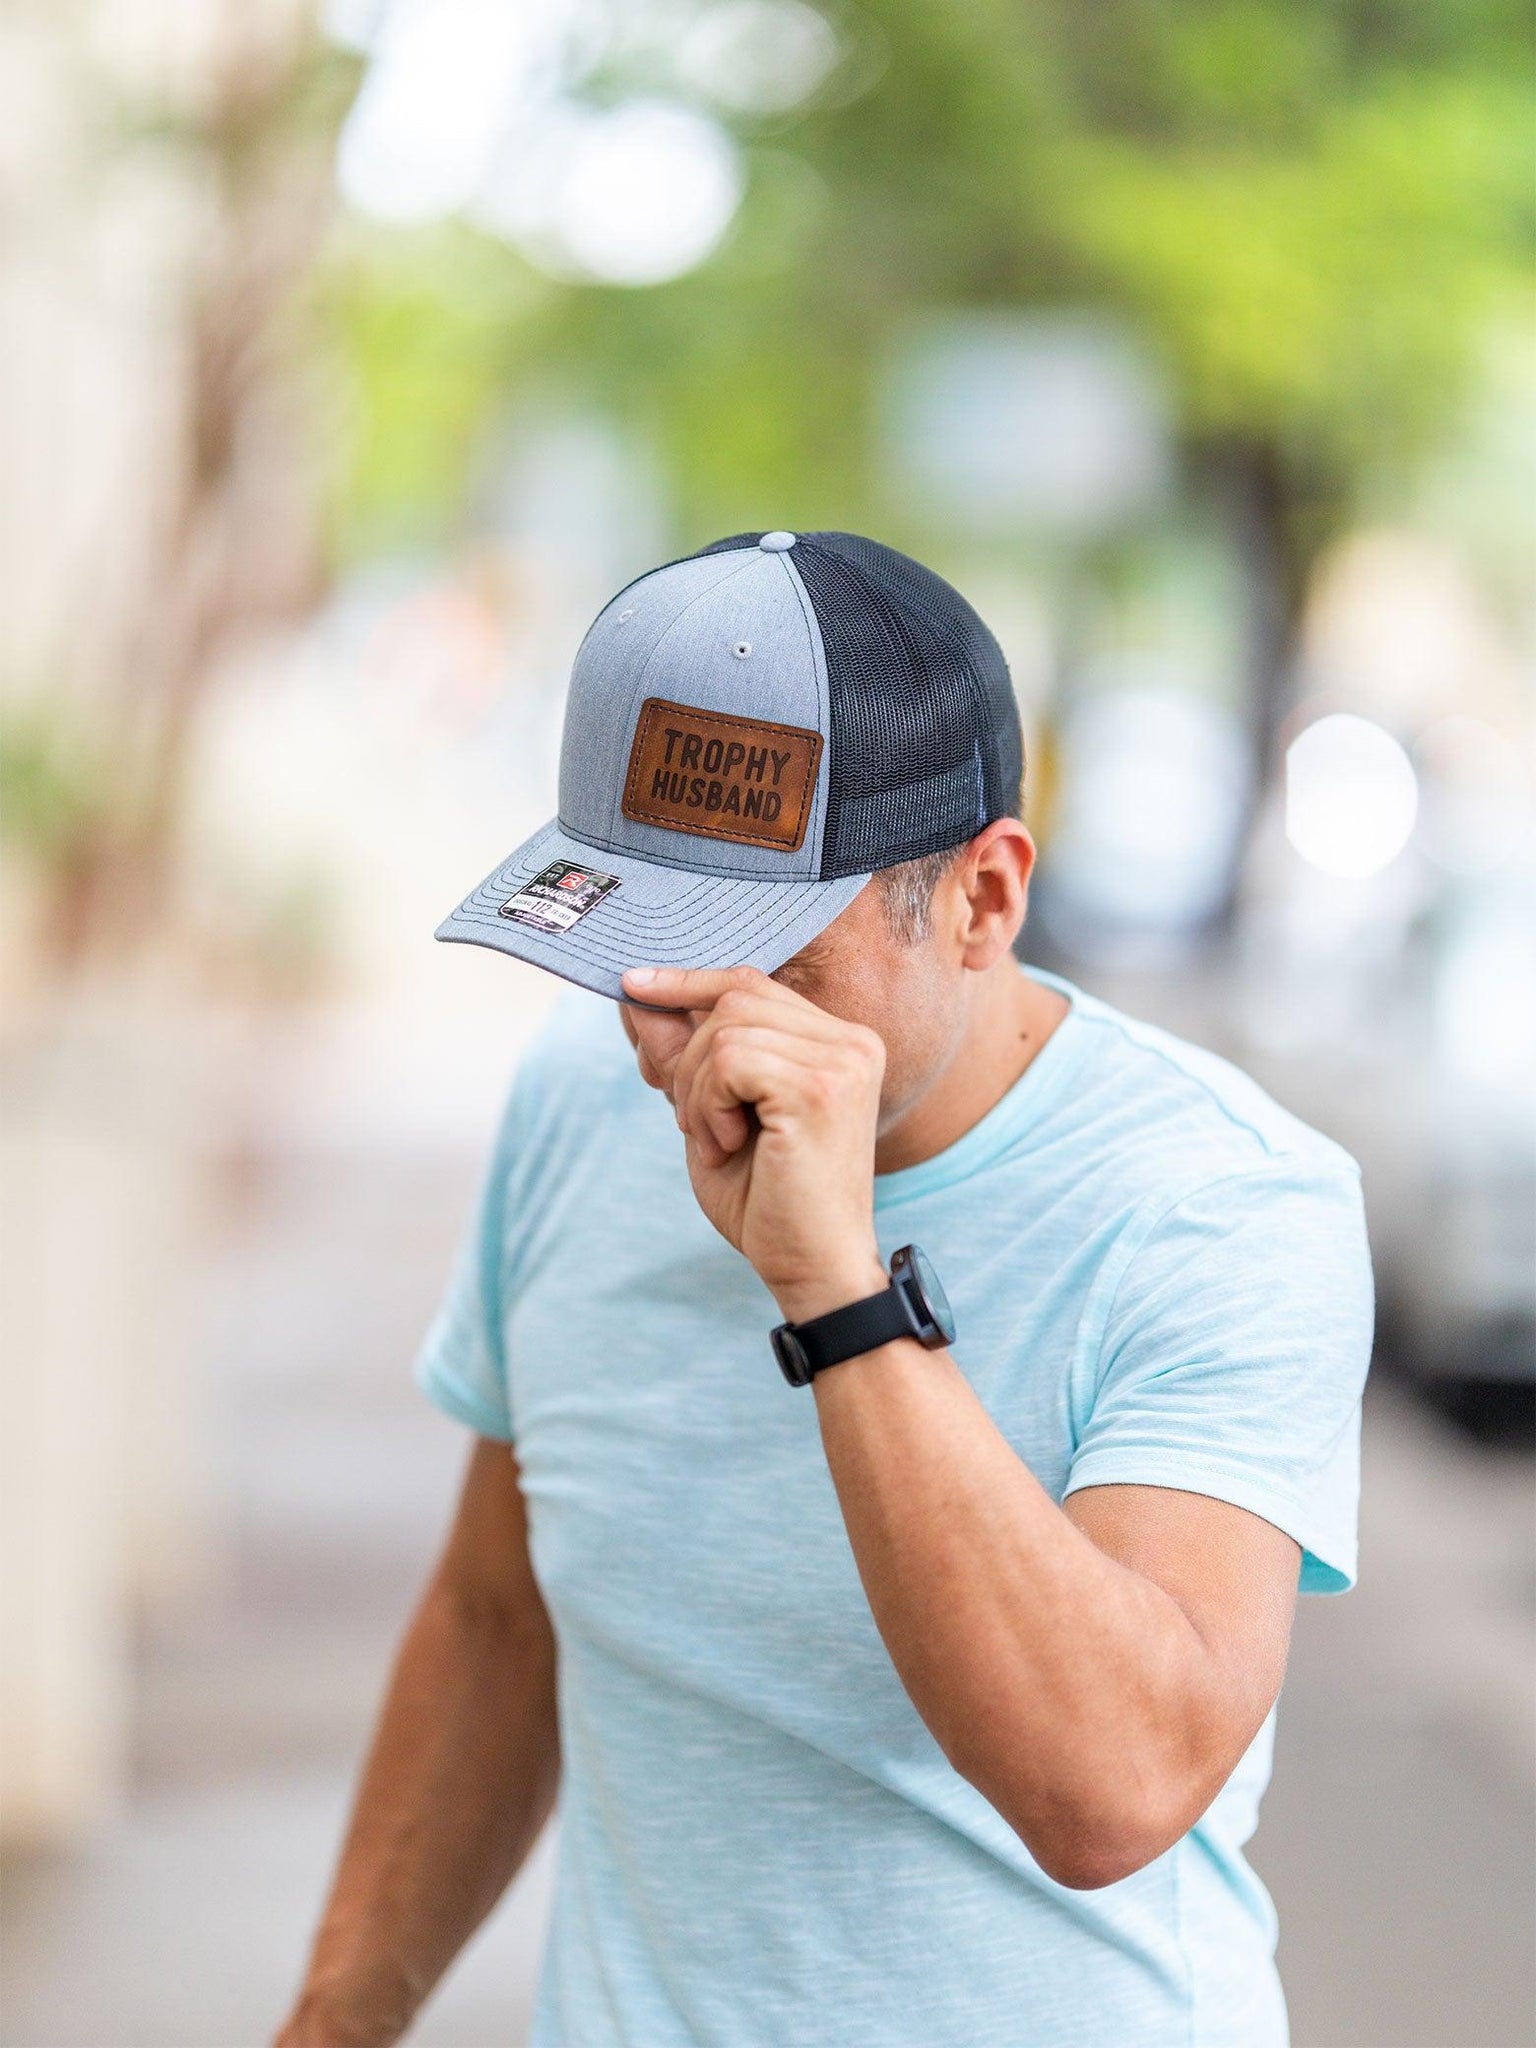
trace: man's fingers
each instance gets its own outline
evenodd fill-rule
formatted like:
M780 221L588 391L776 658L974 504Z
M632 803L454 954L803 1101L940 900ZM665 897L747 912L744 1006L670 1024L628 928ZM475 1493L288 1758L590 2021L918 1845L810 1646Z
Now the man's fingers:
M665 1082L661 1073L649 1056L644 1046L636 1037L635 1048L638 1069L642 1079L648 1086L659 1091L665 1092Z
M767 977L748 967L704 970L659 966L637 966L624 971L623 982L625 989L642 1001L677 1010L709 1009L727 988L747 986L758 980L766 982Z
M671 1093L675 1068L697 1027L687 1014L637 1009L626 1005L623 1012L635 1044L641 1075L648 1085Z
M707 1159L713 1166L742 1147L752 1130L742 1099L704 1101L698 1093L698 1081L717 1027L712 1017L707 1017L692 1034L673 1070L672 1097L680 1129L689 1137L710 1134L721 1157Z
M809 1009L814 1007L758 969L745 965L713 970L640 966L626 970L622 978L626 991L641 1001L668 1010L710 1011L728 991L753 992Z
M756 1128L761 1116L749 1118L746 1112L767 1100L793 1101L819 1072L810 1061L798 1056L798 1049L779 1034L742 1030L717 1039L697 1072L688 1102L688 1136L705 1151L706 1163L718 1165L741 1148ZM711 1145L719 1157L708 1156Z
M625 988L652 1008L626 1007L626 1026L635 1042L643 1078L672 1098L678 1123L707 1168L717 1169L750 1142L761 1116L754 1115L771 1092L810 1101L879 1080L885 1049L874 1033L833 1016L753 968L717 970L654 968L630 970L624 975Z
M739 1047L721 1064L718 1054L706 1056L693 1075L685 1095L681 1098L678 1119L690 1144L697 1146L705 1165L716 1169L745 1147L756 1130L756 1117L751 1105L769 1078L761 1056L750 1073L743 1068Z
M688 1135L708 1129L727 1154L738 1149L741 1141L734 1119L735 1105L744 1105L755 1114L747 1132L785 1110L813 1108L862 1085L865 1076L863 1056L853 1043L830 1048L783 1030L730 1023L700 1036L704 1048L695 1058L695 1045L688 1048L686 1075L680 1064L676 1098L680 1125Z
M688 1013L699 1018L699 1025L682 1049L671 1076L674 1101L685 1103L691 1079L700 1061L705 1057L716 1033L725 1029L768 1030L785 1039L787 1047L798 1047L806 1058L820 1057L825 1051L834 1051L848 1038L848 1025L809 1004L797 1003L790 1008L765 996L757 989L734 988L726 991L708 1013Z
M783 1030L782 1014L756 1005L753 997L741 991L731 991L706 1015L692 1035L675 1064L671 1079L671 1093L681 1129L688 1134L699 1113L694 1104L698 1075L722 1032L736 1033L743 1030L770 1030L788 1046L794 1035ZM817 1041L805 1035L798 1040L804 1058L813 1058L819 1050ZM721 1132L728 1149L739 1149ZM749 1020L752 1016L759 1018L755 1024Z
M737 1103L716 1103L706 1110L696 1108L692 1121L685 1129L686 1140L699 1149L705 1165L717 1169L747 1145L756 1128L750 1111Z

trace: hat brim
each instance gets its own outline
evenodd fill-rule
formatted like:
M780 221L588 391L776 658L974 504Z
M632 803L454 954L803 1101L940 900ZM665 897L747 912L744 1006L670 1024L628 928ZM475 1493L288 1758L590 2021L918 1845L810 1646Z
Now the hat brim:
M746 964L771 973L822 932L865 887L870 876L788 881L746 879L671 867L582 842L552 820L517 849L444 920L434 935L441 941L485 946L533 964L613 1000L625 1000L621 979L624 969L641 964L711 969ZM565 932L546 932L501 915L501 907L535 875L558 860L618 881Z

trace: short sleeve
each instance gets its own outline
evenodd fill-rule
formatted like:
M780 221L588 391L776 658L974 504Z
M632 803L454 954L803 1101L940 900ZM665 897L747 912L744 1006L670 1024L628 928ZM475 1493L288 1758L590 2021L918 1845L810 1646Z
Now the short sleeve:
M1124 1268L1105 1322L1095 1391L1070 1470L1066 1492L1105 1483L1140 1483L1202 1493L1250 1510L1291 1535L1303 1549L1298 1590L1337 1593L1354 1584L1357 1566L1360 1402L1373 1344L1374 1290L1359 1177L1346 1158L1342 1166L1289 1162L1213 1181L1166 1210L1148 1230Z
M504 1441L512 1441L504 1339L504 1303L508 1286L507 1247L516 1240L511 1210L515 1201L516 1168L525 1118L526 1074L520 1074L513 1086L479 1196L459 1246L446 1291L416 1359L413 1376L418 1387L441 1410L482 1435Z

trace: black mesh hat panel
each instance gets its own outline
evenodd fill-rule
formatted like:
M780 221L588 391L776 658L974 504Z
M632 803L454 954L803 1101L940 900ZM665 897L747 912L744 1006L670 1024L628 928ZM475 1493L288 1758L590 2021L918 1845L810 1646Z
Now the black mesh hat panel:
M730 536L714 541L698 552L702 555L709 555L756 546L764 536L764 532L760 531Z
M1006 663L996 640L966 601L943 579L894 549L853 534L819 532L800 535L792 556L822 626L830 699L828 806L821 873L827 878L864 872L959 845L994 819L1017 811L1023 769L1021 728Z

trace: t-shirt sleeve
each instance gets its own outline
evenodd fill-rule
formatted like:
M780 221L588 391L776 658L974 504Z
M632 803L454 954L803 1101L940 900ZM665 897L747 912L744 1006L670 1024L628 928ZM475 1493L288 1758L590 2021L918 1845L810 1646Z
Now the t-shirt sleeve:
M504 1306L509 1292L508 1251L517 1238L514 1227L518 1155L524 1137L526 1069L515 1080L479 1195L459 1245L446 1290L416 1358L413 1376L418 1387L442 1411L484 1436L508 1442L513 1438L504 1343Z
M1065 1492L1105 1483L1152 1484L1205 1494L1250 1510L1291 1535L1303 1549L1298 1590L1337 1593L1354 1584L1357 1566L1360 1400L1372 1350L1374 1291L1359 1177L1350 1167L1288 1162L1211 1182L1167 1209L1146 1233L1121 1274L1105 1323L1095 1392L1070 1470Z

